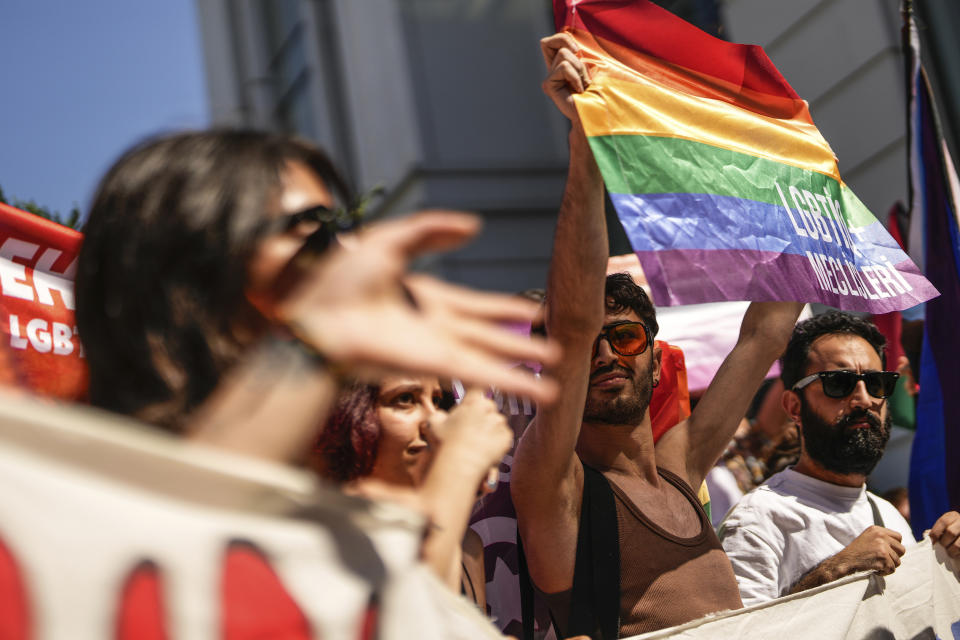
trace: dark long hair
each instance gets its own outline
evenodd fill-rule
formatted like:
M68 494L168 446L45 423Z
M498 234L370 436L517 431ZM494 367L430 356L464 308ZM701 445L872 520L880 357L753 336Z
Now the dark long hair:
M353 192L323 152L309 144L286 136L243 130L218 130L178 134L147 140L124 153L100 182L85 227L76 280L76 320L90 370L90 398L93 405L137 417L173 430L190 410L203 402L248 345L251 332L237 329L256 326L262 319L245 298L248 264L258 240L258 231L272 201L279 196L281 175L287 161L298 161L310 168L344 206L354 203Z
M371 474L376 457L381 427L376 414L376 405L380 390L380 386L355 383L343 389L316 443L311 465L320 475L340 484Z

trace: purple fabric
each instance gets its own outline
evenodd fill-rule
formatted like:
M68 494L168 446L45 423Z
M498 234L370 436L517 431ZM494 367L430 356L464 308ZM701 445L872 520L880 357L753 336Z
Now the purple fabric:
M866 277L856 286L860 291L864 287L877 298L838 293L821 286L813 267L806 256L754 250L707 250L687 249L637 253L653 294L655 304L662 305L694 304L710 300L820 301L843 310L869 310L874 313L883 313L920 303L928 297L924 293L929 285L910 260L894 265L913 290L900 295L889 296L890 288L879 282L874 286ZM854 282L846 270L843 286L849 287Z

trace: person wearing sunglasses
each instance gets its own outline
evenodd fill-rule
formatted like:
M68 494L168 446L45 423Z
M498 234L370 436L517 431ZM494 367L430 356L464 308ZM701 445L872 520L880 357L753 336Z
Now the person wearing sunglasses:
M872 323L836 310L799 322L782 358L783 408L800 429L801 451L797 464L774 475L732 508L721 525L720 537L733 565L745 606L811 588L863 570L888 575L896 569L906 548L915 544L909 525L893 505L866 490L866 480L882 456L891 431L891 413L886 403L897 385L898 373L886 370L885 338ZM960 556L960 514L951 511L941 516L931 531L931 539L944 545L951 556Z
M753 303L744 316L740 338L691 415L654 442L649 407L653 389L661 380L661 353L653 341L658 330L654 305L628 274L607 275L609 247L602 180L572 99L589 85L589 73L570 34L559 33L540 41L549 72L542 88L570 123L568 177L557 223L546 291L545 334L559 343L565 354L558 364L544 366L544 373L557 379L561 388L556 404L537 407L537 415L519 440L511 470L511 490L531 586L544 594L559 636L625 637L680 624L720 611L741 607L736 578L695 492L727 446L759 385L787 342L803 304L793 302Z
M354 224L352 191L323 152L309 143L283 135L243 130L217 130L166 135L141 142L122 155L102 179L89 212L77 268L76 315L90 372L90 402L94 407L133 417L153 428L166 458L199 464L191 451L213 449L235 455L218 466L227 478L233 469L252 469L253 477L276 465L293 492L278 502L231 489L214 469L210 487L196 486L196 495L218 492L217 502L197 502L196 518L210 523L229 514L229 522L214 542L196 544L191 530L126 526L126 513L115 513L102 527L129 532L128 545L168 537L170 544L153 553L128 558L131 563L150 562L173 588L171 598L188 598L199 587L198 607L213 614L215 590L203 589L217 558L225 557L233 540L257 541L260 519L235 518L233 510L259 505L283 521L303 522L321 547L331 531L358 544L331 546L324 562L313 562L310 544L290 543L290 560L277 567L276 578L290 595L279 610L272 598L251 597L243 610L244 626L275 637L400 635L439 637L488 637L493 628L473 607L442 611L446 589L420 567L418 546L425 521L416 514L338 495L318 489L314 497L300 472L346 376L371 380L390 372L459 379L470 385L490 385L547 402L554 393L552 381L508 368L516 360L554 361L560 353L546 341L517 336L501 324L532 321L537 306L511 296L477 292L407 271L410 262L422 254L456 247L479 232L479 219L465 213L434 211L371 224L341 240L340 233ZM98 556L92 555L56 575L64 584L88 586L79 576L102 575ZM486 400L491 420L462 426L464 431L500 425L500 449L508 447L509 432ZM170 613L170 628L189 629L209 616L193 616L194 609ZM71 612L74 590L63 588L45 594L69 603L44 609ZM457 506L464 526L478 481ZM87 514L80 504L52 529L70 532L73 513ZM119 585L134 566L112 565ZM344 567L346 579L327 580L331 566ZM361 594L339 607L329 594ZM401 578L412 580L415 587L397 597ZM254 589L272 580L268 573L262 581L249 580ZM182 486L182 479L170 476L170 487ZM223 581L225 593L241 582ZM96 441L78 450L95 452ZM309 589L313 579L324 589ZM98 637L108 632L83 632Z
M408 261L423 253L457 246L478 231L478 221L468 214L431 212L372 225L352 234L347 248L337 238L356 224L356 194L322 150L297 138L249 130L214 130L161 136L141 142L123 154L101 180L88 217L76 275L77 318L90 371L90 400L92 405L131 416L174 433L184 433L197 410L240 364L254 358L259 347L287 352L281 342L308 350L317 369L374 372L403 370L421 374L451 376L476 384L493 384L535 397L551 383L506 368L514 359L552 357L541 342L522 340L496 324L513 316L531 318L536 306L507 296L475 292L406 271ZM259 442L246 453L287 460L288 451L270 452ZM289 360L263 357L266 368ZM308 437L299 453L310 450Z

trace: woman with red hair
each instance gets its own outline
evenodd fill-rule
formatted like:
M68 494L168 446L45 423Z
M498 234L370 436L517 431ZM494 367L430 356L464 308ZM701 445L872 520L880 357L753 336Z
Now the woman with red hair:
M423 558L446 583L473 599L482 610L486 609L482 540L466 526L479 491L492 490L496 485L495 467L512 444L512 432L494 404L478 391L468 392L459 406L446 413L453 403L452 394L445 392L437 378L395 375L385 377L376 385L356 383L344 390L319 439L311 465L323 476L360 493L395 494L409 488L430 522L423 546Z

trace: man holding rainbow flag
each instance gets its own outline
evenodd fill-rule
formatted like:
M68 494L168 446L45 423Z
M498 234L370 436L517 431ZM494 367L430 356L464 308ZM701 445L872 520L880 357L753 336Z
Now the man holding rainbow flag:
M694 493L730 439L762 379L788 340L803 301L820 301L839 308L878 312L905 308L937 293L840 178L834 154L813 124L806 106L759 48L718 41L649 2L555 1L558 34L540 41L549 72L543 90L571 122L569 176L558 219L546 298L546 330L564 348L564 360L546 372L561 383L560 400L541 409L517 446L511 486L530 579L548 602L559 636L623 637L675 625L742 605L731 567ZM653 444L648 400L660 377L660 354L652 342L657 329L654 309L640 288L605 278L608 248L603 206L604 182L660 305L751 299L739 339L691 415Z

